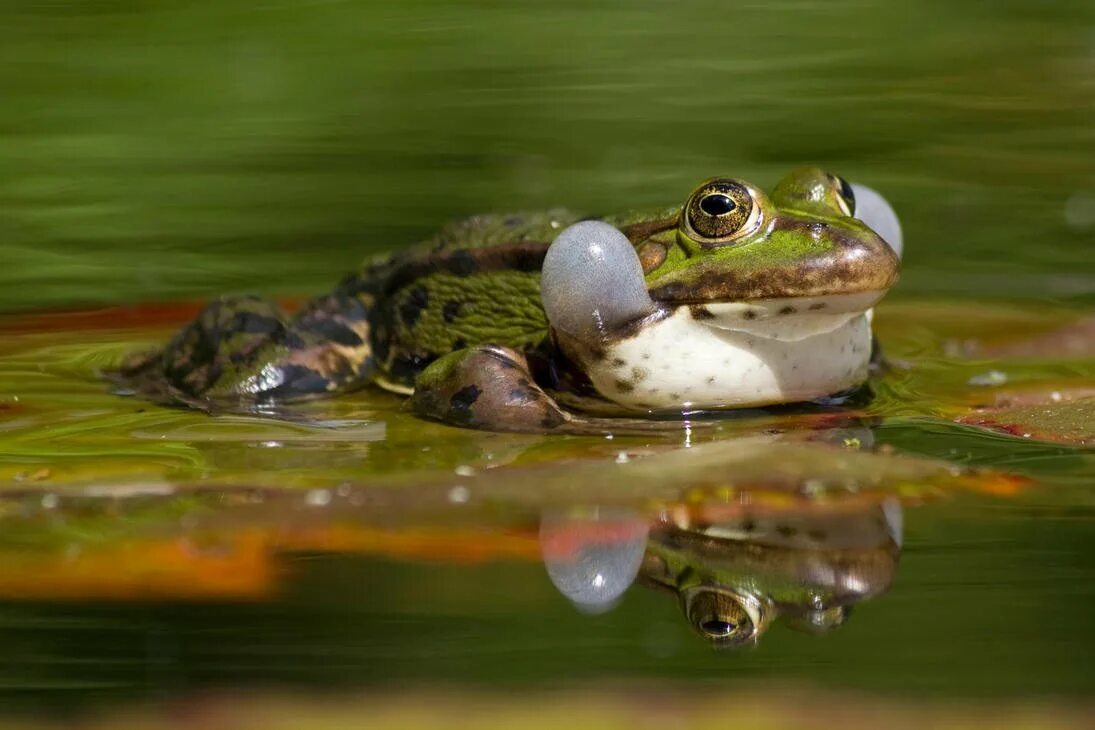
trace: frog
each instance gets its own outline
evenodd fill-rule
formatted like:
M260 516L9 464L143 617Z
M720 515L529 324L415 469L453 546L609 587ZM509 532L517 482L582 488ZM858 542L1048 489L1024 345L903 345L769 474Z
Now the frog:
M248 294L215 298L162 346L128 356L112 375L131 391L163 402L206 409L259 409L354 391L370 385L407 396L410 410L423 418L472 429L534 433L603 431L710 412L808 402L854 391L866 383L872 362L872 308L898 280L902 230L891 205L877 192L814 166L794 169L768 191L737 177L712 177L695 186L681 204L591 217L560 208L535 213L477 215L448 225L418 245L368 260L333 289L287 314L275 301Z
M790 498L769 499L760 493L747 502L696 501L693 493L688 500L647 515L623 506L575 506L545 510L541 515L539 539L543 561L552 584L581 613L596 614L614 609L635 582L674 597L688 627L718 650L755 645L776 621L792 629L813 634L825 634L845 624L854 606L885 593L894 581L902 545L903 507L895 496L821 502Z
M637 575L649 586L675 596L688 627L718 650L756 645L777 619L785 626L808 634L824 634L845 625L854 606L886 593L894 581L902 548L903 508L893 497L877 501L821 505L738 506L738 513L712 517L677 514L653 528Z

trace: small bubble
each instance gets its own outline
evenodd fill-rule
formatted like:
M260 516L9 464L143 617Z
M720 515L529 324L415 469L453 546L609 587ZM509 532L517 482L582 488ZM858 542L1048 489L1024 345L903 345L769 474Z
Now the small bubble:
M474 477L476 474L476 470L470 466L466 465L459 465L454 469L454 473L459 476L464 477Z
M1082 231L1095 227L1095 194L1089 191L1077 191L1071 195L1065 203L1064 216L1066 224L1073 230Z
M968 384L973 386L988 387L999 386L1005 384L1008 379L1006 373L995 369L969 377Z
M51 510L57 507L59 503L59 497L54 494L44 494L41 499L41 505L43 509Z
M458 484L448 491L448 499L451 503L458 504L464 504L470 499L470 490L466 487Z
M615 463L620 464L628 463L630 460L628 453L623 451L617 453L615 460Z
M305 499L306 505L314 507L322 507L328 505L331 500L331 494L329 490L323 489L315 489L308 492Z

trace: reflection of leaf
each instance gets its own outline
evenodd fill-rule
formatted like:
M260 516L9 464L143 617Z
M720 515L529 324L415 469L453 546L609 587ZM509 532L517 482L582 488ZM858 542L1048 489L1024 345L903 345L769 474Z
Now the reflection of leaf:
M1044 403L1029 405L1007 406L979 410L958 419L961 423L982 426L1026 438L1033 438L1082 445L1095 444L1095 396L1068 401L1056 402L1047 395Z

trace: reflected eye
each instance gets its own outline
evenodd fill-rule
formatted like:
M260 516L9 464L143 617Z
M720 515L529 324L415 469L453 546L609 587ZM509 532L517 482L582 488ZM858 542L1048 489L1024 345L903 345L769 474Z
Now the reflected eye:
M684 589L681 593L684 611L689 622L697 632L717 646L726 647L737 646L756 640L764 630L767 622L766 612L761 602L755 596L714 586L699 585Z
M756 207L748 188L740 183L732 180L716 180L706 184L694 193L687 206L687 218L690 229L701 239L723 241L749 231L757 220Z
M838 192L840 200L844 209L845 216L854 216L856 211L856 201L853 187L842 177L835 175L830 176Z

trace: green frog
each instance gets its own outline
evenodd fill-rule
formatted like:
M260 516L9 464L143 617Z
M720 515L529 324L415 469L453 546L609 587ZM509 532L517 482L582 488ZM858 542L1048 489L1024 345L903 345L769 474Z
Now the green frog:
M410 396L412 410L424 417L464 427L523 432L571 432L613 428L621 422L706 411L807 401L856 389L867 380L872 346L871 309L898 278L901 233L893 210L876 192L815 168L795 169L767 193L747 181L722 176L701 182L679 206L592 219L561 209L534 214L477 216L449 225L423 244L368 262L334 289L287 315L273 302L253 296L224 297L212 302L162 348L128 357L116 375L133 390L160 400L208 409L253 407L348 392L370 384Z
M741 514L714 519L691 520L681 514L652 530L639 573L648 584L674 594L690 627L717 647L733 647L756 643L777 617L789 627L810 633L825 633L844 624L853 606L886 592L894 580L902 545L903 515L900 503L892 498L876 503L741 508Z

